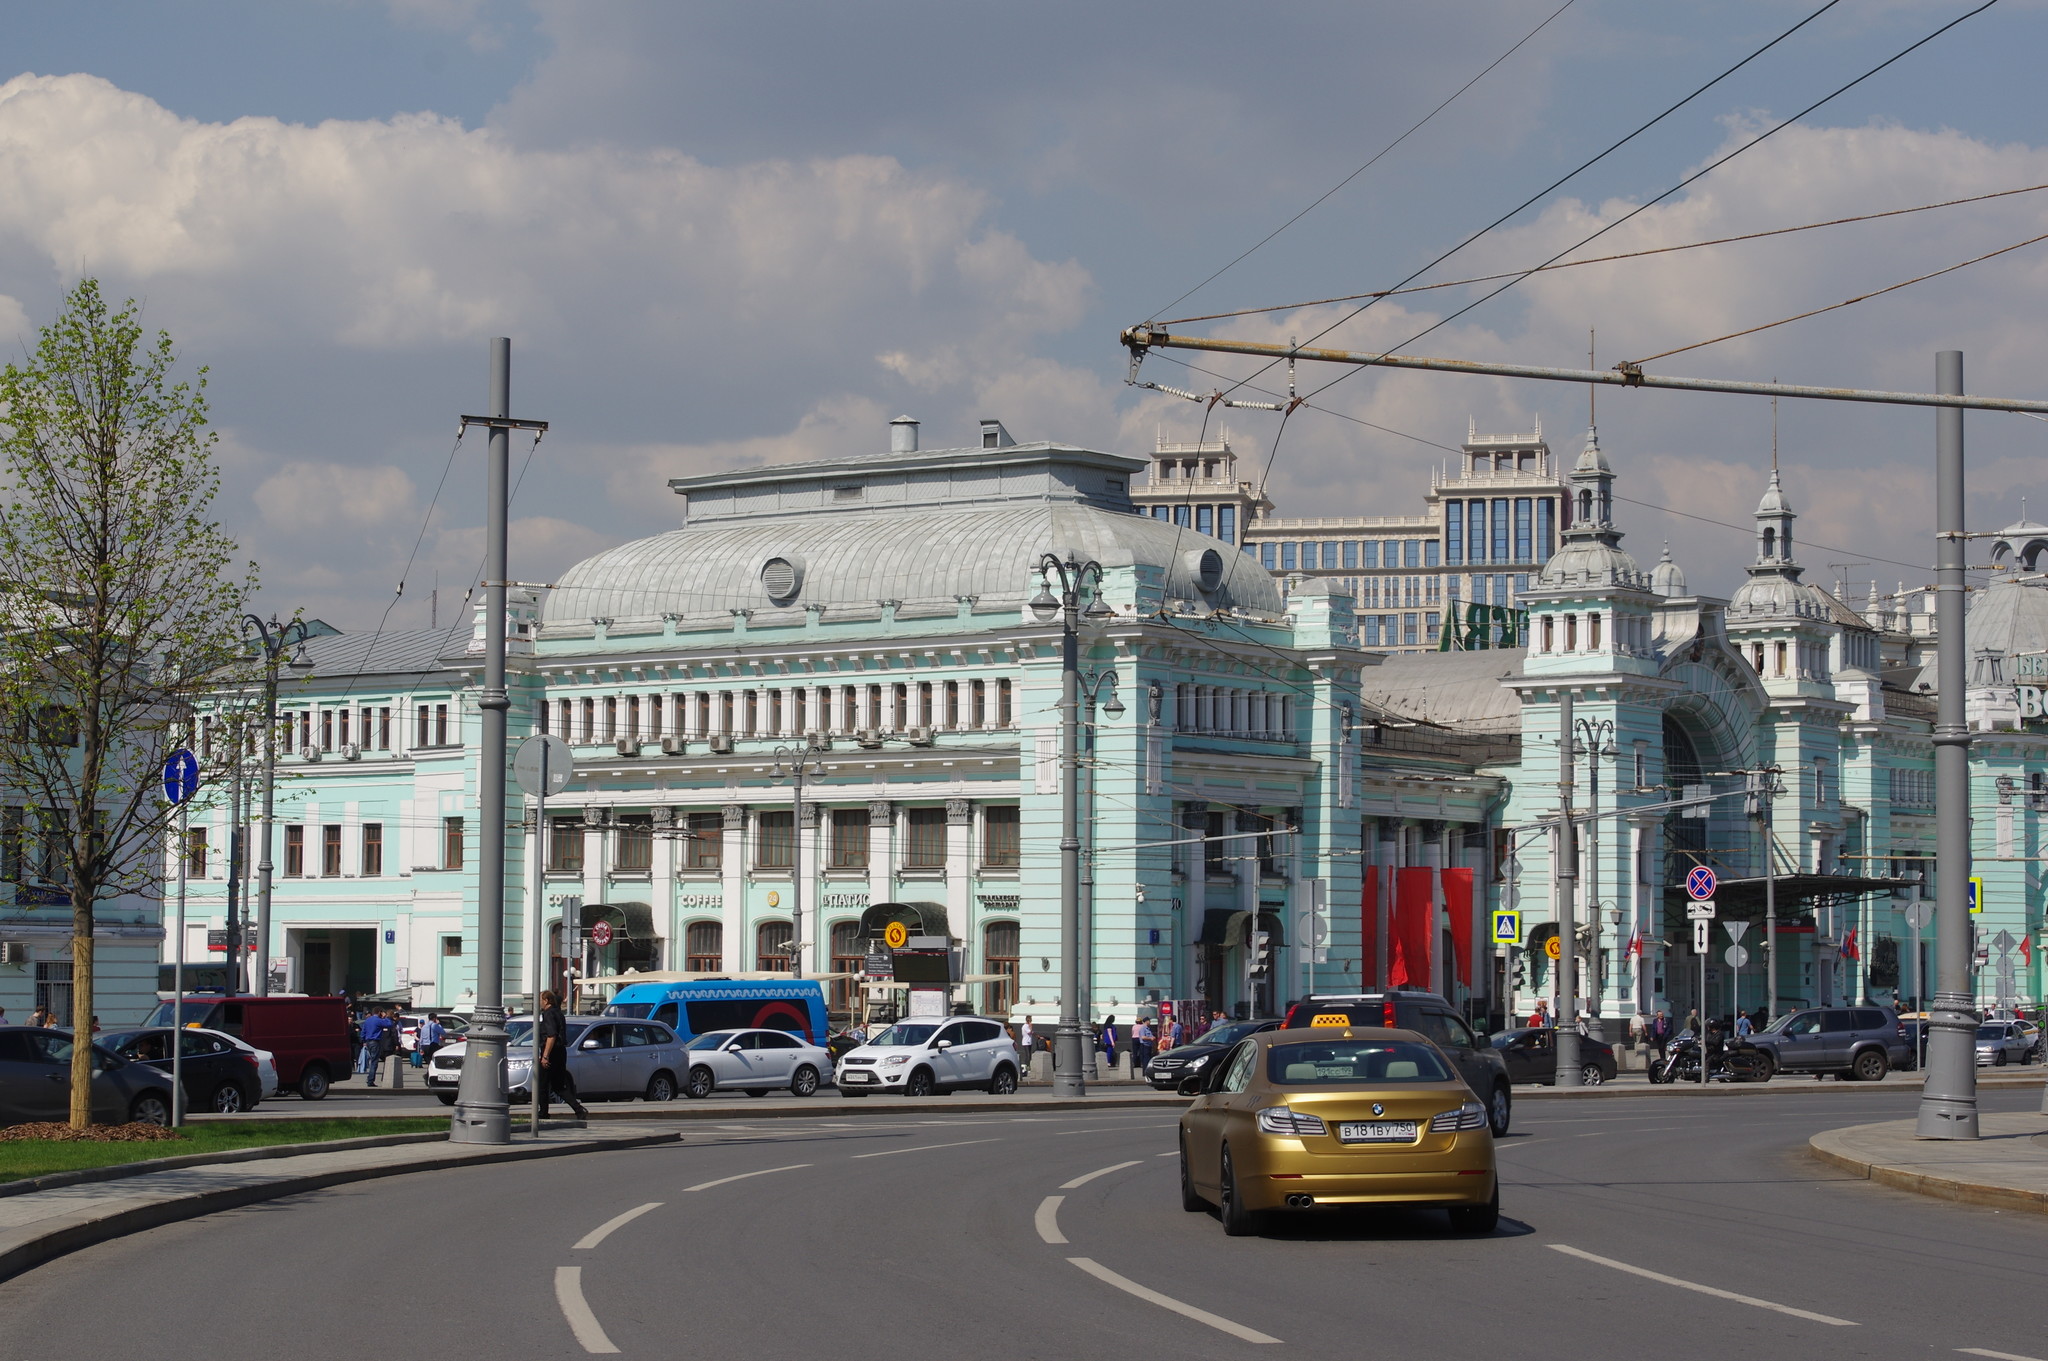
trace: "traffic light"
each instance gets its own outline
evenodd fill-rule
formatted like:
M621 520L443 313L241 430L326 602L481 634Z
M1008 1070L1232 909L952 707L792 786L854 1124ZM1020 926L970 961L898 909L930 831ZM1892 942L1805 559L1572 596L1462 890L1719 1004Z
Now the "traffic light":
M1252 945L1251 972L1256 975L1265 975L1270 967L1270 936L1263 932L1253 934Z

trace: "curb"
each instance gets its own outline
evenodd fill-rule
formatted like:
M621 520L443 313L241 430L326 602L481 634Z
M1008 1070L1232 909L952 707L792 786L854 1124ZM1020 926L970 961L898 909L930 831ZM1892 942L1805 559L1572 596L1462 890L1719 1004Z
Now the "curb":
M1860 1175L1863 1179L1910 1192L1959 1203L2048 1214L2048 1191L2031 1191L1915 1172L1885 1164L1868 1161L1837 1146L1835 1137L1845 1131L1826 1131L1809 1137L1808 1152L1822 1163Z
M437 1159L369 1167L345 1168L266 1182L193 1193L151 1203L110 1209L83 1209L33 1225L31 1238L0 1251L0 1281L10 1279L58 1257L138 1232L227 1210L335 1186L420 1171L487 1165L592 1152L626 1150L682 1141L680 1131L602 1141L514 1147L461 1159ZM390 1144L407 1140L410 1136L371 1136ZM331 1146L312 1146L315 1151L332 1151Z
M292 1144L268 1145L209 1154L189 1154L55 1173L0 1184L0 1198L69 1186L118 1180L150 1173L206 1165L248 1162L312 1153L375 1148L416 1143L445 1142L449 1136L445 1130L400 1134L363 1136L351 1139Z

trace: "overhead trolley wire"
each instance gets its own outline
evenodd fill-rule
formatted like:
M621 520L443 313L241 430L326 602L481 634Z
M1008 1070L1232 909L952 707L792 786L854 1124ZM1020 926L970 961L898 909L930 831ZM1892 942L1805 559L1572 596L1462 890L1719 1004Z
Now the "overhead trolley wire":
M1292 215L1272 231L1224 265L1157 311L1164 311L1177 306L1272 241L1309 213L1335 195L1410 137L1537 35L1577 0L1566 0L1531 30L1431 110L1321 196Z

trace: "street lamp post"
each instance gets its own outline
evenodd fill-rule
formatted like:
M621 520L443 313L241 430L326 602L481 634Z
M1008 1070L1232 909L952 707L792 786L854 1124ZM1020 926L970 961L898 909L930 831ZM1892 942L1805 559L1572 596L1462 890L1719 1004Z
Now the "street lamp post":
M1566 687L1559 694L1560 736L1558 740L1560 810L1555 851L1556 912L1559 949L1557 964L1558 1013L1554 1016L1555 1084L1560 1087L1582 1086L1577 1025L1577 998L1576 901L1578 873L1577 839L1573 805L1575 777L1574 762L1576 744L1572 692Z
M1079 908L1083 961L1079 1010L1084 1017L1092 1017L1095 863L1096 859L1095 818L1095 712L1098 700L1106 690L1108 697L1101 708L1113 720L1125 711L1116 694L1116 672L1110 668L1078 676L1078 690L1086 705L1087 717L1081 728L1087 756L1082 771L1085 787L1086 843L1083 849ZM1090 1081L1098 1077L1094 1043L1083 1045L1086 1077Z
M806 780L822 773L822 764L810 758L803 747L778 746L774 749L770 783L790 783L792 795L792 936L790 951L792 977L802 978L804 972L803 957L804 942L802 840L803 810L803 791Z
M303 666L296 653L309 637L305 623L296 619L281 624L274 616L266 621L252 614L244 618L245 634L253 633L252 641L261 651L264 659L263 776L257 872L256 956L258 969L256 995L270 995L270 952L273 878L274 804L277 756L277 699L281 669L288 664L297 670ZM285 660L288 653L294 654L289 663Z
M1028 607L1041 624L1060 620L1062 635L1060 717L1062 762L1060 864L1061 926L1061 1012L1055 1039L1054 1094L1061 1097L1085 1096L1085 1031L1079 1009L1080 987L1078 731L1079 704L1078 637L1081 620L1099 621L1111 617L1112 612L1102 599L1103 568L1095 561L1080 563L1046 552L1037 564L1041 588ZM1093 588L1085 612L1080 607L1080 593L1091 584ZM1062 588L1057 597L1050 590L1050 580L1056 575Z
M1613 719L1577 719L1575 725L1574 754L1587 756L1590 785L1590 798L1586 832L1588 884L1586 889L1587 919L1591 937L1587 960L1587 973L1591 982L1591 1005L1597 1017L1603 1011L1604 973L1599 966L1599 872L1599 775L1601 758L1612 758L1617 753L1612 741L1616 730ZM1566 941L1567 948L1576 948L1576 942ZM1577 1019L1569 1018L1575 1027Z

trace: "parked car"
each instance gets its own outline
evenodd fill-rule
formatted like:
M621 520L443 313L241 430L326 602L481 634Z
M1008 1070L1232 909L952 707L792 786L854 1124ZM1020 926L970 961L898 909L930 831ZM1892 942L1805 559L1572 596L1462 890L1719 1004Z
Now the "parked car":
M2038 1032L2031 1032L2031 1028L2019 1021L1994 1021L1982 1023L1977 1027L1975 1041L1976 1063L1980 1066L2004 1066L2008 1064L2031 1062L2036 1056L2039 1041Z
M566 1017L567 1062L581 1099L669 1101L676 1095L685 1058L675 1031L659 1023L578 1017ZM506 1022L510 1038L504 1059L506 1088L514 1103L530 1102L533 1061L532 1019L521 1017ZM456 1103L468 1041L446 1044L431 1059L422 1077L445 1106Z
M411 1054L418 1048L418 1032L428 1012L401 1012L396 1019L399 1029L399 1047L401 1052ZM432 1013L444 1030L444 1043L457 1042L465 1036L470 1023L466 1018L447 1012L436 1011Z
M993 1095L1015 1092L1020 1070L1018 1052L1005 1027L993 1019L972 1016L899 1021L841 1059L835 1079L843 1097L863 1097L876 1090L911 1096L922 1096L969 1087L981 1087Z
M1181 1090L1186 1083L1197 1082L1207 1066L1239 1040L1252 1034L1279 1027L1281 1021L1275 1017L1223 1023L1214 1027L1193 1041L1156 1054L1145 1066L1143 1073L1150 1085L1159 1090Z
M1752 1037L1751 1042L1770 1057L1774 1071L1834 1073L1844 1079L1876 1081L1893 1068L1910 1069L1916 1058L1914 1040L1892 1009L1880 1006L1841 1006L1803 1009L1786 1014Z
M1557 1072L1556 1031L1548 1027L1528 1027L1503 1032L1492 1037L1491 1044L1504 1060L1511 1082L1518 1084L1555 1085ZM1601 1040L1581 1035L1578 1042L1582 1086L1596 1086L1616 1078L1618 1067L1612 1047Z
M1508 1133L1512 1110L1511 1081L1504 1058L1491 1045L1476 1035L1445 998L1426 991L1395 988L1380 992L1313 996L1289 1007L1282 1029L1340 1026L1414 1030L1440 1046L1477 1098L1487 1106L1493 1136L1500 1139Z
M807 1043L791 1033L775 1029L748 1029L712 1032L694 1037L686 1045L687 1063L681 1082L684 1095L699 1100L722 1088L743 1090L754 1098L784 1087L797 1096L809 1097L817 1091L823 1078L834 1070L827 1048Z
M347 1001L341 997L275 996L262 997L187 996L182 1002L163 1001L147 1021L147 1026L194 1026L226 1033L274 1054L280 1090L293 1090L306 1100L322 1100L333 1082L346 1079L353 1070L354 1057Z
M222 1033L193 1029L174 1031L164 1026L102 1035L98 1043L123 1059L159 1070L168 1082L174 1072L170 1044L174 1035L182 1052L181 1076L187 1110L232 1113L253 1110L270 1091L254 1049Z
M73 1037L69 1032L52 1029L8 1026L0 1029L0 1125L68 1120ZM99 1044L93 1045L92 1118L97 1123L169 1124L172 1106L169 1077L146 1065L130 1063Z
M1198 1213L1216 1204L1226 1235L1256 1233L1268 1213L1299 1213L1377 1203L1444 1206L1456 1231L1490 1234L1499 1222L1499 1191L1488 1111L1469 1089L1442 1046L1413 1031L1356 1026L1279 1028L1243 1039L1209 1070L1202 1093L1181 1117L1179 1147L1182 1209Z

